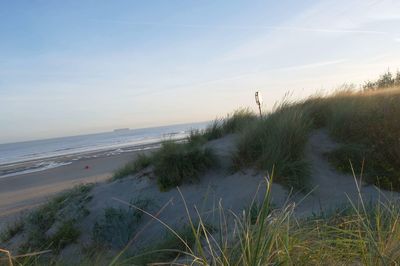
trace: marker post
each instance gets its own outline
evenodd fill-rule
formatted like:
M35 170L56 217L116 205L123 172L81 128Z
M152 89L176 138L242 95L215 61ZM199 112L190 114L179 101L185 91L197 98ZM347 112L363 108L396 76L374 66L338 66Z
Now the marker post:
M261 93L258 91L256 91L255 96L256 104L258 105L260 117L262 117L262 113L261 106L263 101L262 98Z

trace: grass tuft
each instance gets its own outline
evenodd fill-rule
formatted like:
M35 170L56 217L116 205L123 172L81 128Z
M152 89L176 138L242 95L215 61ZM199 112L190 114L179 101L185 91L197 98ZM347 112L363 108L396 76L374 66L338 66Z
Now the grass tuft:
M200 175L210 168L216 166L217 160L214 152L209 148L204 148L197 143L191 142L183 144L179 144L172 142L164 142L161 148L154 155L154 172L157 177L157 182L159 186L160 190L164 191L180 185L185 182L193 182L197 181Z
M135 160L127 164L115 172L112 178L112 181L124 178L124 177L135 174L151 165L152 161L152 160L151 156L149 156L143 153L140 153Z
M274 171L276 181L290 188L292 187L297 190L306 189L309 185L308 177L309 173L309 167L304 158L304 150L308 139L308 135L311 129L311 122L305 112L295 106L289 106L283 105L274 112L254 122L240 134L237 153L233 157L234 166L237 170L246 167L254 167L271 173Z
M8 224L4 230L0 233L0 243L4 243L10 240L15 236L20 233L24 230L24 222L23 218L18 218L12 223Z
M79 237L81 233L76 226L76 221L72 219L73 220L70 220L64 221L55 233L55 234L50 237L49 242L51 242L51 246L54 246L57 251L59 251L66 247L68 245L72 243L76 243L76 242Z
M312 216L299 219L294 215L294 205L286 204L280 208L274 208L271 203L272 182L268 182L265 196L261 203L255 207L251 207L240 215L233 215L234 223L227 223L228 218L223 209L219 211L222 217L220 227L216 229L219 233L207 230L200 216L200 225L192 225L192 232L195 247L189 250L184 246L179 250L174 250L175 254L188 254L174 262L189 265L302 265L397 265L400 260L400 225L399 221L400 211L398 203L393 201L387 201L367 204L361 196L356 202L351 201L344 207L340 205L339 209ZM151 263L170 264L173 257L160 259L149 255L144 262ZM174 249L175 245L168 243L170 249Z
M127 258L122 264L133 265L145 265L161 263L171 263L176 260L180 257L184 256L184 253L187 252L185 244L175 235L170 232L166 232L160 241L156 242L140 251L135 256ZM190 227L189 226L185 226L180 229L176 230L176 233L185 241L188 246L193 246L195 242L195 237Z
M327 156L333 164L341 170L351 174L351 167L349 161L353 163L357 172L363 171L367 182L378 186L385 189L392 189L400 191L400 89L383 90L368 92L348 93L340 97L328 98L326 102L325 108L330 110L330 115L326 122L328 128L331 134L336 140L343 145Z
M104 215L101 220L95 223L92 233L92 238L96 246L106 246L120 248L124 247L129 241L133 235L136 231L144 214L136 209L130 208L126 209L109 207L104 210ZM147 209L151 202L146 199L137 199L131 203L142 209Z
M203 147L205 140L203 136L197 132L193 131L188 138L188 141L183 143L179 143L172 141L166 141L162 143L161 148L149 155L141 155L134 161L128 164L119 170L114 175L113 180L119 179L131 174L133 174L149 166L153 166L152 170L156 176L158 185L161 191L165 191L169 189L180 185L183 183L189 183L197 181L200 175L204 173L207 170L218 165L218 160L213 150L209 148Z
M91 199L88 195L93 185L91 184L77 186L55 197L29 214L23 222L24 233L26 233L26 241L20 245L19 250L22 254L23 253L47 249L53 249L56 253L67 245L74 242L78 238L80 233L75 225L76 221L87 215L88 211L84 206ZM49 232L54 231L54 233Z

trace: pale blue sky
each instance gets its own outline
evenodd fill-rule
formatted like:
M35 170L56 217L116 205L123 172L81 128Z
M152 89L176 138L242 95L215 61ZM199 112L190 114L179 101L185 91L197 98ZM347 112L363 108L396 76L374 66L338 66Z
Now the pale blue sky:
M400 1L355 0L307 1L208 1L204 0L190 1L176 0L74 1L5 0L0 2L0 143L7 142L105 131L121 127L132 128L210 120L242 106L254 106L254 90L261 90L268 109L289 90L294 98L300 98L322 90L330 90L346 82L361 83L365 80L374 78L389 68L394 71L400 67Z

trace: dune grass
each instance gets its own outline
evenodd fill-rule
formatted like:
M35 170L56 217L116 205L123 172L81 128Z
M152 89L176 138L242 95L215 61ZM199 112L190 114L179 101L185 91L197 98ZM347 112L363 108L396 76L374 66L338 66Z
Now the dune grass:
M198 131L193 131L188 139L198 141L202 139L204 141L208 141L220 138L229 134L236 133L240 132L255 121L257 120L257 115L248 108L241 108L229 114L223 119L217 119L212 122L206 129Z
M92 235L92 239L95 246L100 246L118 248L124 247L135 233L143 217L143 213L135 209L129 208L117 208L109 207L104 210L104 214L102 218L94 224ZM151 203L151 201L147 199L134 199L132 204L142 209L147 209Z
M233 214L225 209L220 205L216 211L220 219L219 226L210 228L199 213L197 217L188 217L190 227L177 230L166 228L170 233L166 239L154 244L137 254L120 257L113 265L247 265L379 265L397 265L400 260L400 209L398 202L384 199L375 203L367 202L360 196L356 201L349 201L347 205L315 215L309 217L297 218L294 213L295 205L288 204L278 208L271 203L272 180L267 180L266 194L260 203L255 202L241 213ZM230 218L235 221L229 223Z
M24 239L19 247L19 252L24 253L50 249L54 252L57 253L67 245L76 241L80 234L79 230L76 227L76 221L87 215L89 211L84 207L90 198L88 194L93 185L79 185L70 190L64 192L53 198L30 213L22 219L17 221L17 223L12 230L8 229L7 238L4 242L8 241L17 235L22 234Z
M212 152L198 148L208 141L233 133L238 134L237 151L233 156L232 163L234 169L255 168L270 174L274 168L275 180L285 186L297 190L305 190L311 186L309 179L310 171L309 163L305 159L305 149L310 132L315 129L327 128L331 136L338 142L342 144L338 149L327 156L334 166L347 173L351 173L351 161L356 172L363 171L367 182L386 189L400 190L400 142L398 137L400 133L400 90L397 86L389 88L385 87L376 87L359 91L347 86L330 95L324 96L313 96L303 101L294 102L284 101L271 112L264 115L260 118L248 109L240 109L229 115L224 119L215 120L206 130L192 132L188 138L188 144L179 144L165 143L160 151L151 156L142 156L116 173L115 177L119 178L128 174L133 173L150 165L154 165L160 187L164 190L182 183L184 179L195 180L199 173L212 165L207 163L207 157L212 156ZM390 84L396 84L395 79Z
M400 190L400 87L387 87L371 90L357 90L353 88L345 87L330 95L324 96L314 96L304 101L290 103L285 101L270 113L266 114L260 119L256 119L240 132L237 152L233 158L235 169L241 169L252 166L270 173L274 169L277 182L300 191L308 186L309 167L308 162L304 160L304 153L309 134L313 129L327 128L329 133L341 146L326 157L341 171L351 174L353 166L357 173L363 172L367 182L389 190Z
M349 205L334 212L327 212L323 214L299 219L294 216L294 205L288 204L278 209L271 206L271 197L272 183L268 182L267 192L256 212L250 210L234 216L235 223L225 223L229 219L225 216L223 208L219 211L221 218L220 228L217 229L218 233L209 230L202 221L202 217L193 217L189 220L200 220L200 224L191 224L193 235L190 242L186 241L187 237L180 239L184 248L170 258L165 258L161 261L157 258L148 257L147 263L151 262L164 264L179 263L186 265L326 265L395 265L400 261L400 210L398 202L384 201L373 204L367 204L361 196L357 202L349 201ZM178 234L177 230L172 233Z
M142 256L124 256L120 266L135 262L139 264L155 262L168 264L173 261L185 264L208 265L274 265L278 264L297 265L397 265L400 260L400 203L383 199L373 204L367 204L361 196L356 202L351 202L346 206L341 206L335 211L328 211L317 216L297 218L294 213L295 206L288 204L278 208L271 205L270 191L273 183L267 182L267 192L263 201L259 204L255 203L239 214L234 214L234 223L228 223L223 208L219 210L221 222L220 227L212 231L202 222L202 217L193 217L189 220L200 220L199 224L192 223L186 232L173 231L172 235L183 235L156 244L143 252ZM350 171L350 159L355 170L363 168L368 182L379 185L384 188L396 188L399 165L399 116L400 90L395 88L385 90L357 91L346 90L324 97L314 97L301 102L283 104L264 117L245 120L246 127L240 130L228 131L238 133L238 151L233 158L237 168L254 167L271 173L273 168L276 175L275 180L294 188L303 189L307 183L308 165L304 160L305 145L309 134L313 129L326 128L334 139L342 144L333 152L326 155L339 169L346 172ZM194 134L186 144L165 142L159 153L152 154L137 165L148 166L147 162L151 161L157 176L165 176L166 181L163 185L166 189L183 182L189 182L196 179L200 173L212 166L206 161L214 155L207 154L203 146L206 137ZM211 138L223 135L219 125L215 124ZM52 211L42 213L46 220L52 221ZM55 201L56 205L62 206L62 198Z
M1 232L0 233L0 243L3 243L8 241L14 237L16 235L22 232L24 228L24 219L21 217L14 221L7 224L6 228Z
M207 169L216 166L216 157L211 149L201 147L208 141L217 139L229 134L239 132L256 120L256 115L248 109L244 108L235 111L223 119L217 119L210 124L205 130L192 130L184 143L179 143L171 141L165 141L159 150L150 154L139 154L137 158L116 171L111 180L114 181L136 173L150 166L155 166L154 172L158 175L158 182L161 190L165 190L181 184L185 181L193 181L197 179L199 175Z
M255 202L241 213L233 214L226 210L220 205L216 211L220 218L219 226L210 228L204 221L200 214L196 217L189 217L189 226L177 230L166 228L169 232L165 238L134 254L126 254L113 261L113 265L168 265L174 264L185 265L319 265L397 265L400 260L400 208L398 202L384 199L375 203L365 202L362 197L355 201L349 201L347 205L315 215L308 217L299 218L294 215L295 205L287 204L278 208L272 205L271 199L272 181L268 179L266 193L260 204ZM20 265L41 265L40 257L35 260L31 259L29 264ZM107 265L107 260L101 260L97 262ZM90 259L85 265L89 265L96 260ZM235 222L228 222L231 218Z
M94 184L84 184L65 191L52 198L46 203L40 206L16 221L15 224L10 225L2 235L5 236L2 240L3 244L7 244L8 241L12 241L13 237L18 237L17 256L12 256L12 261L13 265L62 265L57 256L61 250L70 244L76 243L81 233L77 225L81 220L89 214L89 210L86 208L86 204L92 199L89 194ZM0 265L2 265L3 259L0 253Z
M296 106L294 106L283 102L275 111L256 120L241 132L237 145L237 153L233 156L234 167L237 169L248 167L253 167L271 173L274 171L276 177L276 181L290 188L300 190L308 187L309 183L308 179L309 173L309 167L304 158L304 150L308 139L308 135L311 129L311 121L305 112Z
M196 182L201 174L202 174L207 170L212 168L218 166L218 160L214 152L211 148L203 147L204 141L203 137L193 133L188 138L187 142L179 143L172 141L164 141L161 146L161 148L149 155L140 154L135 161L131 162L119 170L114 175L113 180L122 178L130 174L134 174L147 167L152 166L152 170L157 179L157 183L161 191L165 191L185 183Z
M152 161L152 157L143 153L139 153L135 159L131 162L128 163L121 168L116 171L111 179L113 181L120 179L121 179L130 175L133 175L151 165Z
M212 149L203 147L195 143L190 142L183 144L179 144L172 142L165 142L159 151L154 154L154 170L160 190L164 191L177 186L183 183L194 182L198 180L199 176L207 170L217 165L217 159Z
M77 219L70 219L68 220L64 220L61 224L57 230L49 239L49 241L56 251L60 251L68 245L72 243L76 243L76 242L79 237L81 233L77 227L76 226Z
M400 88L389 88L391 89L362 92L358 92L350 91L339 93L330 97L323 99L315 112L323 116L323 123L328 129L332 137L342 145L337 150L327 155L328 159L340 170L348 173L352 172L351 163L357 172L363 172L367 182L374 184L382 188L400 191Z
M181 240L174 234L168 231L160 238L160 240L154 243L140 251L135 255L129 256L117 263L117 265L145 265L169 262L173 262L173 261L181 256L183 251L187 252L184 242L189 246L193 246L195 242L195 237L190 227L188 226L183 226L182 228L176 229L176 233L180 236Z

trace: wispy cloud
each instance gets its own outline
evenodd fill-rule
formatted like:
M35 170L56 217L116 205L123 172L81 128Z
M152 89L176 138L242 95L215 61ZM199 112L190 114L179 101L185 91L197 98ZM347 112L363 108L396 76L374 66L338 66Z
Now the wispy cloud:
M301 51L311 53L306 47L315 47L316 54L323 49L330 49L331 51L324 54L331 58L332 51L336 49L333 43L337 43L339 47L343 41L349 44L344 51L350 47L355 45L357 40L369 40L369 42L384 39L393 40L393 36L398 36L398 29L393 27L387 27L385 23L376 17L374 12L378 11L383 14L394 13L394 10L400 13L400 5L390 1L378 1L356 0L352 1L338 0L332 1L322 1L303 11L296 16L280 25L269 27L272 31L261 33L256 37L244 41L239 45L221 56L221 60L226 61L259 58L264 57L269 60L278 53L282 55L285 50L289 53L292 51L298 51L297 58Z
M339 59L337 60L325 61L312 63L308 64L304 64L291 66L279 68L275 69L278 70L285 71L292 70L299 70L313 68L317 68L332 65L343 63L349 60L345 59Z
M126 20L92 19L88 19L91 21L101 23L106 23L127 25L136 26L152 26L164 28L174 27L176 28L207 29L230 30L246 31L247 30L268 30L281 31L310 32L333 33L351 33L380 35L381 34L392 34L389 32L384 31L368 30L363 30L340 28L325 28L303 27L281 26L277 26L267 25L263 26L249 25L212 25L190 24L169 23L147 22L138 22Z

